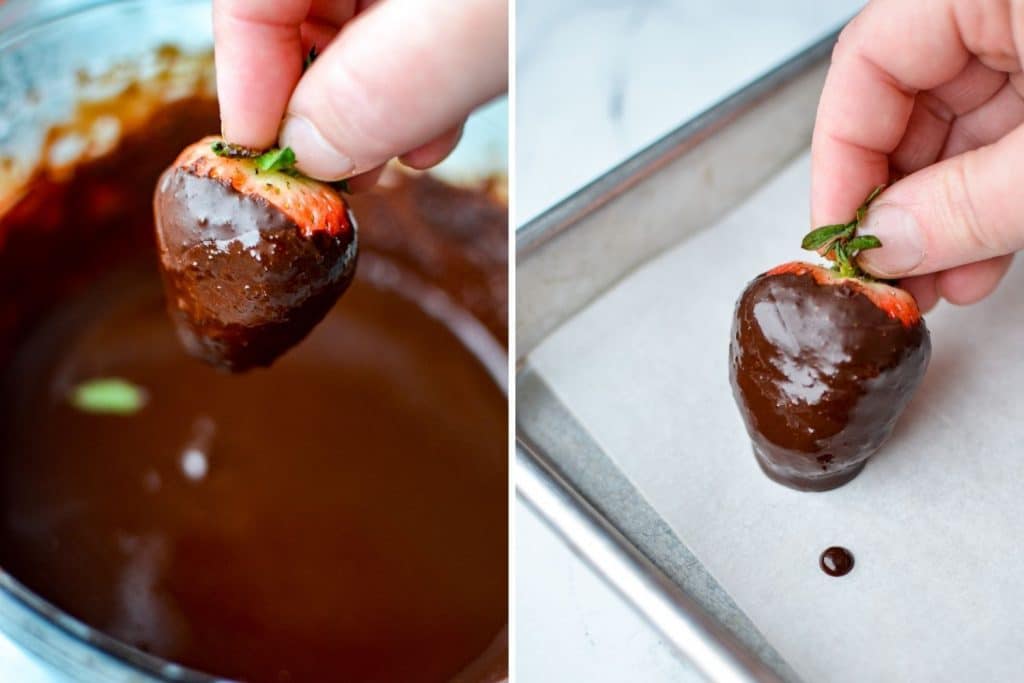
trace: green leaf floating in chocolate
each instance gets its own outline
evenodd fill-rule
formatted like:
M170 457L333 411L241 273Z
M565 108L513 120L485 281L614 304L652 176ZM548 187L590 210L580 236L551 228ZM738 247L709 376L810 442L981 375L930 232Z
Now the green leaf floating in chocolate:
M882 247L880 240L872 235L857 235L857 230L866 217L869 204L881 193L885 186L881 185L873 190L857 210L855 219L849 223L828 225L814 229L802 239L802 249L813 250L835 262L833 270L844 277L856 277L868 280L873 279L861 269L856 261L857 255L864 250Z
M143 408L147 400L146 390L122 378L111 377L91 379L78 385L70 394L69 401L76 409L89 413L127 416L134 414Z

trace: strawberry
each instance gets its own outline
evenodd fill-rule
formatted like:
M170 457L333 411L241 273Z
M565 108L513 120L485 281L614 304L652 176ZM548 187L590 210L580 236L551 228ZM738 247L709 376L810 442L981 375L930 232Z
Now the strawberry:
M874 191L850 223L820 228L805 236L803 248L815 250L836 264L830 268L798 262L782 264L755 278L741 294L735 309L730 350L730 377L734 395L752 441L756 461L771 479L796 489L821 491L835 488L853 479L890 435L897 420L924 376L931 353L930 336L915 300L906 290L871 278L859 269L855 260L861 251L882 246L876 237L855 234L878 190Z
M183 344L192 355L233 372L271 364L277 357L306 336L334 304L353 278L358 250L356 224L342 196L332 186L304 177L292 168L295 159L290 149L273 150L262 154L230 145L217 137L208 137L186 148L160 178L154 200L157 238L168 306Z

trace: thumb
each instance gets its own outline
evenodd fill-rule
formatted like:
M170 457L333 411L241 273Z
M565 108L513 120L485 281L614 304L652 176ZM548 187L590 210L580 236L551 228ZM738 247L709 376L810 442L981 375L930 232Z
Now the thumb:
M1024 248L1024 195L1018 187L1024 172L1024 127L1019 127L996 143L952 157L905 177L883 193L870 208L861 232L877 235L883 247L863 252L858 259L860 265L874 275L886 278L904 277L939 271L1011 253Z
M323 180L336 180L368 171L392 158L418 148L453 128L476 107L502 92L507 84L507 0L460 0L445 2L424 2L420 0L390 0L378 3L349 23L304 75L293 93L280 134L280 145L293 148L300 171Z

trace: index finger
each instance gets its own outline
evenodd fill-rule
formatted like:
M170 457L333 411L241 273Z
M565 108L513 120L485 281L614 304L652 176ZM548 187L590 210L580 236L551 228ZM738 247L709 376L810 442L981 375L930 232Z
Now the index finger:
M875 0L843 30L837 43L818 109L812 145L812 219L815 226L848 221L871 190L889 180L889 158L906 131L916 94L950 81L966 67L972 53L997 52L1002 46L993 44L992 31L985 38L989 44L981 46L975 38L978 11L962 9L968 4L951 0ZM1008 3L988 2L986 11ZM987 16L990 27L1002 18Z
M303 57L300 27L310 11L311 0L213 0L213 23L215 42L215 65L223 135L229 142L259 149L274 146L287 103L302 73Z

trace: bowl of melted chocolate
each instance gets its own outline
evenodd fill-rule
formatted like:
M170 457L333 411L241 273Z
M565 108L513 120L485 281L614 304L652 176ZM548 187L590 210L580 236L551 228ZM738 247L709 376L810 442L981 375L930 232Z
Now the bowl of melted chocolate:
M196 361L181 346L167 312L155 248L152 198L157 179L185 146L220 129L209 52L209 7L200 2L107 2L57 19L17 1L0 22L0 120L12 121L0 140L0 632L76 680L415 681L491 681L507 676L507 400L506 396L507 210L498 181L455 186L430 175L396 172L371 193L346 197L359 226L359 262L352 285L309 336L267 368L232 375Z

